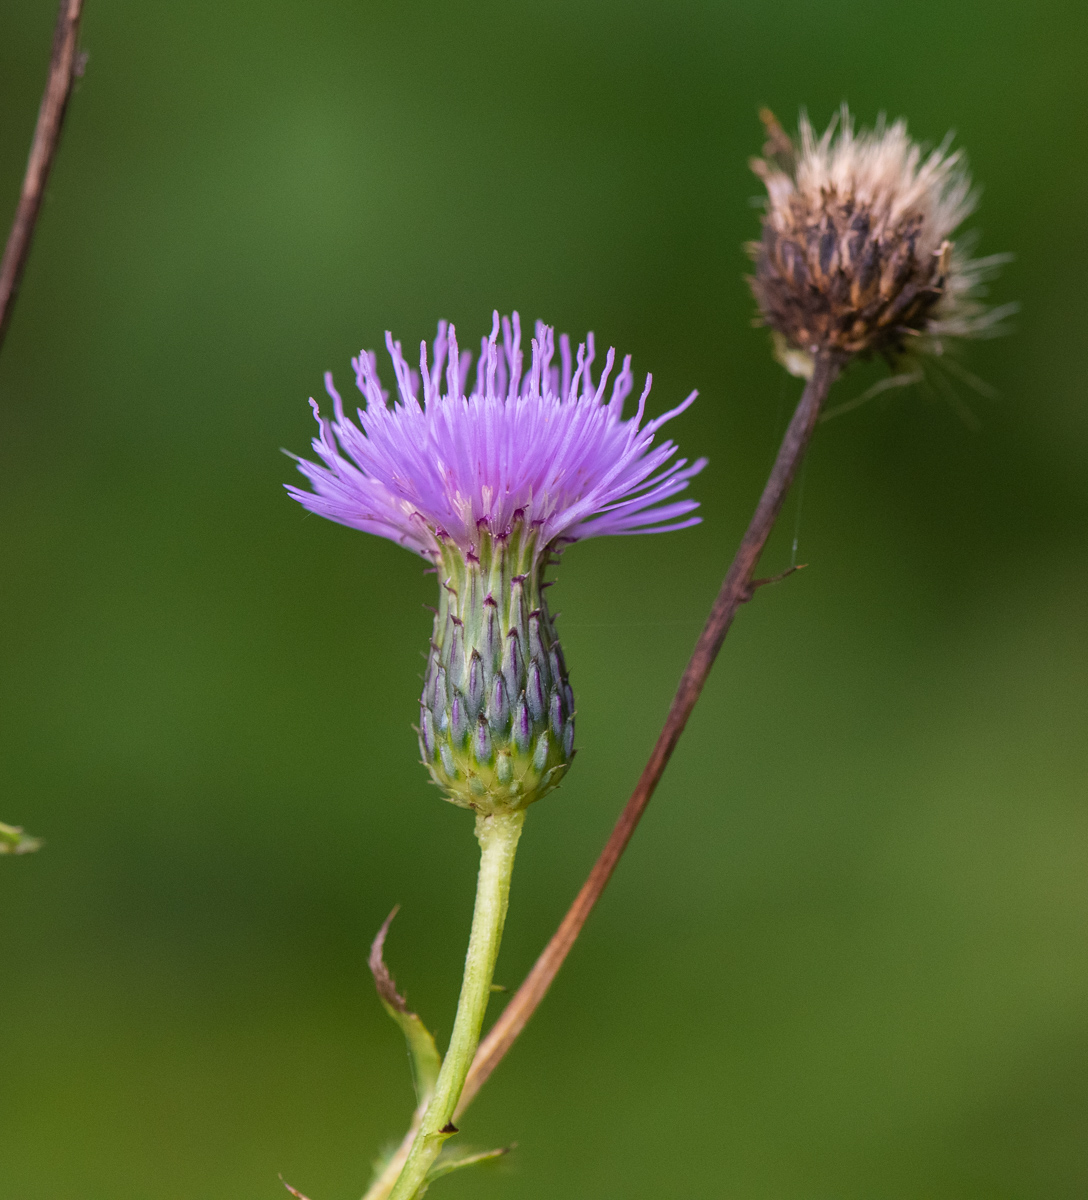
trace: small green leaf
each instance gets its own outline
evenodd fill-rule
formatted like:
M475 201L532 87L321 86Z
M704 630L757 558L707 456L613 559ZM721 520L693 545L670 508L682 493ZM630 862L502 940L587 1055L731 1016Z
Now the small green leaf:
M21 827L9 825L0 822L0 854L24 854L38 850L43 844L42 840L25 834Z
M463 1146L456 1149L444 1149L426 1176L427 1185L445 1175L476 1164L495 1160L508 1154L515 1146L509 1146L487 1151L478 1151Z
M368 961L382 1005L403 1032L407 1043L418 1107L423 1110L431 1098L441 1065L441 1058L433 1037L417 1014L409 1010L405 999L397 991L395 982L383 959L384 942L392 921L400 909L396 906L381 927L372 945Z

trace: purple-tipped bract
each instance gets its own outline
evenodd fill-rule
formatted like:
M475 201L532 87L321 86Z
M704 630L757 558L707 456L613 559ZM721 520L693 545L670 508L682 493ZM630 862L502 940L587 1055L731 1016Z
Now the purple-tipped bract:
M706 463L676 460L672 441L652 446L657 429L692 403L695 393L670 412L642 424L650 383L649 375L635 415L624 421L621 409L634 384L628 355L604 399L615 356L610 348L600 380L593 381L594 346L592 333L573 359L566 334L559 339L560 363L554 364L554 330L537 321L529 371L524 373L518 314L501 322L496 312L490 337L482 340L473 390L465 393L471 355L458 349L453 326L440 322L430 367L425 342L421 347L419 373L407 366L399 342L386 338L399 390L392 406L378 379L375 355L365 352L353 361L357 385L366 400L357 425L347 418L329 373L325 379L336 419L324 419L311 399L321 431L312 444L323 465L299 459L299 469L314 486L312 492L289 486L290 494L312 512L395 541L431 560L440 554L440 542L454 542L464 554L473 554L483 532L501 538L520 522L537 531L541 547L600 535L660 532L696 524L694 499L671 500ZM445 365L446 392L440 388Z

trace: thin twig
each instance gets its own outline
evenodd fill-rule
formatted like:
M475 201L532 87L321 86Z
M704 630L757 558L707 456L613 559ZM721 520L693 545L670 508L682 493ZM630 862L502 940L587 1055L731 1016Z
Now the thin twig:
M77 40L83 0L61 0L54 36L49 74L42 100L19 201L0 267L0 346L4 341L29 251L52 163L58 144L64 117L75 79L81 74L82 62L77 53Z
M648 762L603 851L559 927L525 979L479 1047L467 1077L454 1120L461 1115L519 1035L550 986L612 874L652 796L697 701L738 608L755 594L752 576L816 426L822 407L841 364L835 358L820 356L798 404L757 507L686 668L660 734Z

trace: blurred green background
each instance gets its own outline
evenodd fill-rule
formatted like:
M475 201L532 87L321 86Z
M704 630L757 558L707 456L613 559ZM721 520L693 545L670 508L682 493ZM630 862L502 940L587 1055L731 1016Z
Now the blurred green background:
M759 104L793 123L802 104L822 126L844 99L869 123L882 108L932 142L954 127L984 185L979 252L1016 252L992 298L1023 302L1014 337L969 347L962 362L1001 393L897 391L824 426L763 566L812 565L744 610L632 849L544 1006L463 1124L467 1142L519 1147L500 1167L442 1181L433 1195L466 1199L722 1197L752 1200L1083 1197L1088 1191L1088 484L1085 8L1072 0L722 3L348 3L88 0L83 38L91 62L75 97L0 375L0 816L48 839L41 854L0 862L0 1198L7 1200L273 1200L282 1174L315 1200L357 1198L378 1145L401 1134L412 1101L401 1042L375 1001L364 958L372 934L395 901L404 905L387 947L396 975L442 1042L449 1035L470 911L476 852L469 818L427 787L411 731L434 582L392 544L307 516L281 490L313 430L306 398L388 328L413 345L447 315L470 344L509 308L633 353L636 372L653 371L655 413L698 387L701 399L673 428L683 450L712 460L695 486L706 524L666 537L589 542L568 552L553 595L578 697L580 757L568 781L528 822L498 979L515 986L570 901L636 778L798 393L752 325L741 242L754 235ZM0 218L13 210L41 92L55 11L48 0L9 0L0 11ZM833 398L847 401L882 375L877 366L851 372Z

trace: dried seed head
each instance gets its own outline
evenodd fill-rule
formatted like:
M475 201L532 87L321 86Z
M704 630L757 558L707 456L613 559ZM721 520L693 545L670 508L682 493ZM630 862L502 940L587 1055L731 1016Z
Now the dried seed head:
M846 359L878 353L891 360L912 349L941 353L940 336L985 336L1012 309L988 310L978 303L980 285L1007 256L972 261L956 249L951 236L977 203L960 151L949 152L949 139L927 155L909 138L904 120L858 132L846 107L819 138L802 114L798 148L768 111L760 113L769 134L762 157L750 165L767 187L768 199L761 240L749 247L757 268L750 282L764 323L775 332L778 357L795 374L810 374L812 356L823 351Z

